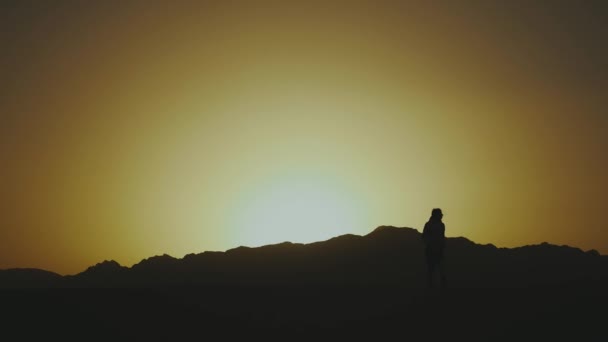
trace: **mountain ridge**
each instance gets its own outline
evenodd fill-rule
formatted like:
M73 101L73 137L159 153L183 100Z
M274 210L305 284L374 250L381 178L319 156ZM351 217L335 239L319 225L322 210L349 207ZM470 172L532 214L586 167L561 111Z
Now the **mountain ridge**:
M121 336L128 340L191 340L195 337L211 336L234 337L318 337L328 333L360 339L364 336L371 340L388 340L398 336L435 340L457 339L478 340L545 340L549 337L596 340L605 334L605 315L601 314L608 305L608 257L573 247L544 244L522 246L513 249L477 244L464 237L447 238L445 266L448 282L448 288L427 288L424 249L420 234L416 229L382 226L363 236L348 234L309 244L282 243L257 247L238 247L222 252L190 253L179 259L165 254L147 258L128 268L110 259L100 262L75 275L62 276L48 271L20 269L0 271L0 301L9 317L3 326L17 329L18 336L31 335L30 340L48 339L49 330L65 339L66 324L80 331L73 334L77 340L95 335L105 341ZM14 289L37 289L33 291L14 291Z
M299 281L304 282L341 284L350 280L362 283L383 282L389 284L420 284L425 272L421 233L413 228L381 225L365 235L345 234L322 241L305 244L288 241L256 247L239 246L222 252L214 251L191 253L179 258L165 254L148 257L128 268L113 260L105 260L77 274L63 276L49 271L33 269L16 269L0 270L0 288L69 287L208 286L214 284L251 283L271 286L275 282L295 284ZM538 275L533 274L530 269L546 276L551 272L551 279L560 279L569 282L581 276L596 277L590 268L599 267L598 277L602 282L608 278L608 256L601 255L595 250L584 251L576 247L543 243L512 248L498 247L492 244L478 244L465 237L451 237L446 240L446 262L450 278L456 279L456 285L464 287L483 285L493 287L506 285L510 287L530 282L538 285L543 282ZM528 281L513 281L506 276L524 278ZM489 276L491 281L480 279L480 275ZM571 268L569 264L576 264L578 268ZM366 279L366 274L375 279Z

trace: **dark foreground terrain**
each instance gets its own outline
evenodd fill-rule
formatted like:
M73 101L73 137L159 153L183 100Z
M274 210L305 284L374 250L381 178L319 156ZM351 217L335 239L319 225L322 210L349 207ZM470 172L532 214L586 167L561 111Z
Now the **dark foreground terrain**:
M17 269L0 271L1 341L121 340L140 341L189 341L232 338L297 340L302 339L344 339L351 338L389 340L525 340L544 341L548 339L599 341L608 341L608 289L608 259L594 251L584 252L576 248L546 244L509 249L475 244L464 238L448 239L446 267L449 283L448 289L427 289L420 233L408 228L380 227L366 236L348 235L317 243L305 245L287 243L257 248L240 247L226 252L207 252L176 259L166 255L149 258L130 268L123 267L114 262L102 262L77 275L63 277L47 271Z
M287 339L310 338L329 338L335 334L341 338L377 338L383 340L416 340L423 337L427 340L441 340L445 339L543 341L550 337L575 341L605 341L608 334L606 323L606 297L595 293L579 292L508 290L483 291L453 290L443 292L413 293L382 292L378 293L302 290L297 293L246 289L217 292L186 290L107 290L35 290L3 292L0 296L3 311L2 330L6 341L121 340L144 341L175 341L206 340L210 338L267 337Z

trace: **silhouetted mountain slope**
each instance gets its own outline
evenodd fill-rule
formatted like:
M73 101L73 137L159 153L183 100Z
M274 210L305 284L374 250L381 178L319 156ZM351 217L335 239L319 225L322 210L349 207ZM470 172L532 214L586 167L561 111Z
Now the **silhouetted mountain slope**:
M422 288L424 284L425 267L420 233L416 229L381 226L365 236L345 235L320 242L305 244L283 243L254 248L240 247L223 252L205 252L198 254L190 254L181 259L165 255L147 258L129 268L121 266L116 261L104 261L77 275L61 277L53 273L33 270L2 270L0 287L118 287L235 286L281 287L362 288L376 287L389 288ZM608 284L608 261L595 251L584 252L578 248L551 245L546 243L510 249L476 244L465 238L447 238L446 255L446 271L452 288L499 288L554 287L601 286Z
M605 309L608 305L608 257L571 247L543 244L510 249L476 244L464 238L451 238L447 240L446 259L449 289L426 290L423 250L420 234L415 229L383 226L364 236L346 235L310 244L283 243L255 248L240 247L223 252L206 252L188 255L180 259L165 255L148 258L129 268L121 266L114 261L104 261L76 275L62 277L53 273L37 270L0 270L0 301L4 312L10 313L3 321L5 336L19 336L19 340L119 340L172 341L202 339L211 337L247 339L277 337L283 340L318 338L323 333L336 333L342 339L350 338L422 340L546 340L553 338L576 340L604 340ZM13 290L27 287L55 288L51 290Z
M25 268L18 268L16 269L0 270L0 288L40 288L57 287L62 284L62 276L52 272L37 269Z
M72 284L78 284L82 287L107 287L120 286L121 282L120 279L125 276L129 269L126 267L122 266L117 262L113 260L108 261L106 260L88 268L84 271L74 276L66 276L63 282L63 286L69 286Z

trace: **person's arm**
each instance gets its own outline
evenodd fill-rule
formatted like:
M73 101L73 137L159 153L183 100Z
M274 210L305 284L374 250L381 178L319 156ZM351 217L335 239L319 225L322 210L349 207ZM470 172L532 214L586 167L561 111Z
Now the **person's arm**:
M429 222L425 223L422 234L421 236L423 241L426 243L428 235L428 230Z

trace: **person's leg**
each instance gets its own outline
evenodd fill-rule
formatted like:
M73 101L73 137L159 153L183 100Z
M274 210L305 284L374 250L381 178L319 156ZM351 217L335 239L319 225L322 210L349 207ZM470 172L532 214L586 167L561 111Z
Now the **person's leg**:
M445 272L445 263L443 258L443 254L442 254L438 264L438 269L440 277L440 285L442 288L446 288L447 286L447 278Z
M435 266L433 261L431 258L427 258L427 284L428 288L432 288L433 286L433 275L434 277Z
M433 286L433 280L436 263L435 264L434 256L431 249L427 247L426 251L425 252L427 267L427 284L428 288L432 288Z

